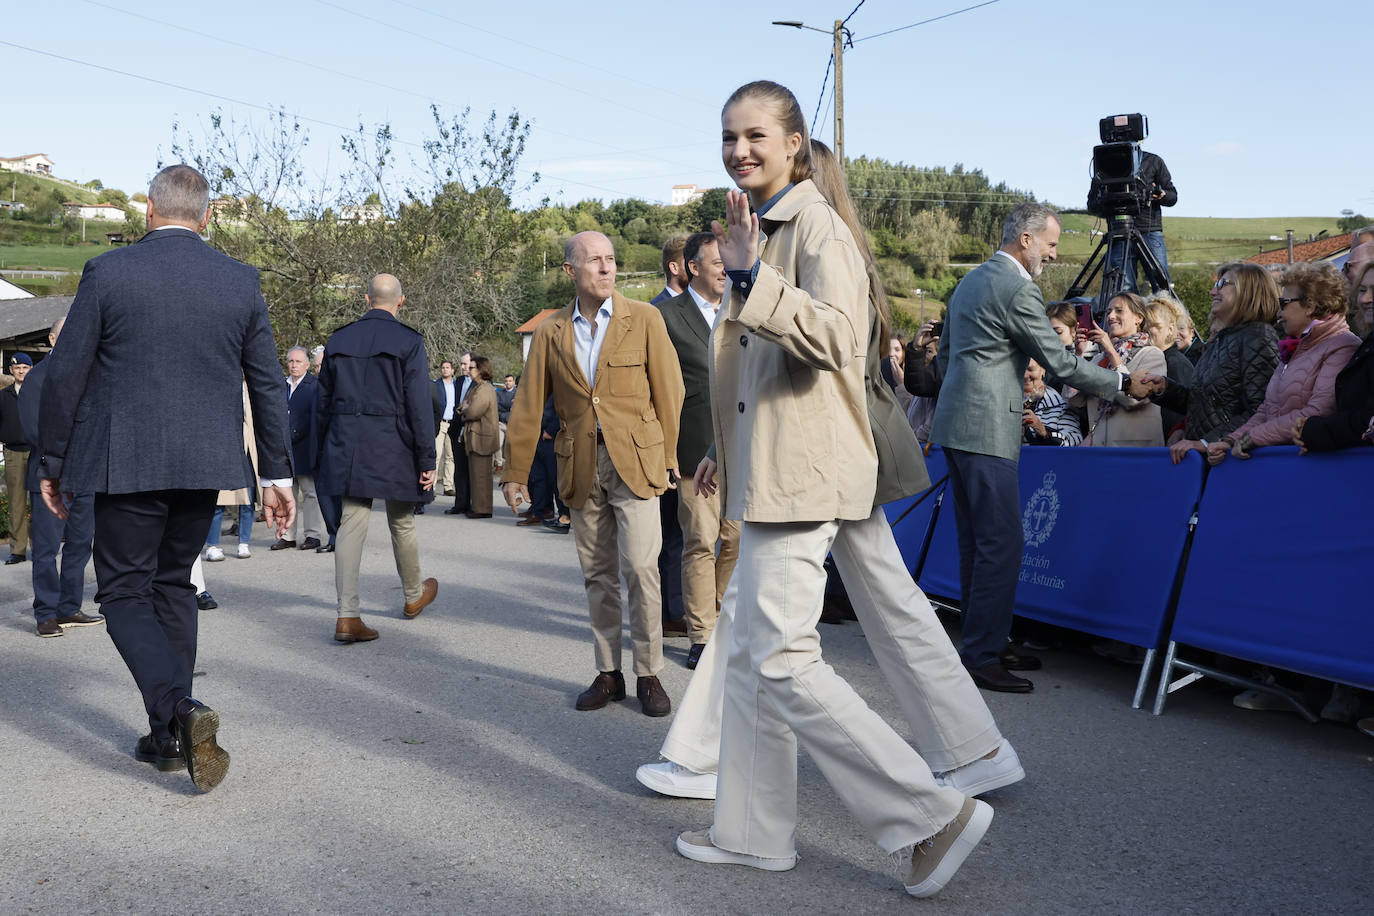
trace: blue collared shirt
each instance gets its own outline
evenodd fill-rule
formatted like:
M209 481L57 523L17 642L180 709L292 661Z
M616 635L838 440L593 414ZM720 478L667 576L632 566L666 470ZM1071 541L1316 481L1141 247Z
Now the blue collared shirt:
M727 275L734 286L739 292L741 298L747 298L757 277L760 262L757 258L754 264L750 270L728 270ZM784 188L770 198L755 211L761 221L767 212L784 196L794 187L794 183L789 182Z
M597 322L595 330L581 313L578 303L574 303L573 326L577 360L590 386L594 386L596 367L609 324L613 314L612 298L606 298L597 313Z

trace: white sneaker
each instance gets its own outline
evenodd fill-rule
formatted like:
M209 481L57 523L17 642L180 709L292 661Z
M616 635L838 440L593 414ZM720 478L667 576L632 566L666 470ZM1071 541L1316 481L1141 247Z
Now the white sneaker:
M777 858L761 857L748 854L732 852L716 847L711 840L709 830L683 832L676 840L677 851L685 857L697 861L712 864L737 864L770 871L786 871L795 867L797 859L795 852L789 857Z
M225 557L223 550L217 546L207 546L205 549L204 559L208 562L224 561Z
M1233 697L1233 706L1240 708L1252 710L1271 711L1292 710L1293 706L1279 696L1269 692L1255 689L1249 689Z
M244 543L240 543L237 548L237 552L236 556L239 558L250 558L252 554L248 544Z
M716 794L717 775L713 773L698 773L671 761L665 761L660 763L641 765L636 772L636 778L643 785L660 794L677 797L715 800Z
M1012 745L1004 738L992 758L979 759L973 763L936 776L935 780L938 785L955 789L966 796L973 797L1013 784L1024 778L1025 772Z

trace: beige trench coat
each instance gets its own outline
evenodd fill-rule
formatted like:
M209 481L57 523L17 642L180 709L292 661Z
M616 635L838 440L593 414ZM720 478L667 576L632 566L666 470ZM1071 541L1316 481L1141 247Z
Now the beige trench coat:
M218 491L217 506L236 506L252 504L255 495L257 504L261 506L261 492L256 475L253 480L253 491L246 488ZM243 409L244 413L243 436L245 447L255 475L257 466L256 440L253 424L253 416L246 383L243 386Z
M746 300L731 286L712 338L711 392L716 454L723 478L725 517L753 522L809 522L866 519L872 514L877 472L877 457L867 411L865 384L869 322L868 285L863 260L848 228L809 180L796 185L768 211L761 224L766 237L757 278Z

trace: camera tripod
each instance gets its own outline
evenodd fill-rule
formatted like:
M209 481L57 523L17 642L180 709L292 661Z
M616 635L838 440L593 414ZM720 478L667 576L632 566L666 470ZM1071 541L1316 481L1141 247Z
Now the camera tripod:
M1101 288L1094 310L1097 315L1105 311L1108 302L1124 289L1127 268L1133 272L1137 264L1143 268L1153 291L1170 289L1169 280L1162 267L1146 244L1140 231L1135 228L1134 217L1128 213L1114 213L1108 218L1109 228L1065 294L1066 299L1082 296L1101 269L1103 276Z

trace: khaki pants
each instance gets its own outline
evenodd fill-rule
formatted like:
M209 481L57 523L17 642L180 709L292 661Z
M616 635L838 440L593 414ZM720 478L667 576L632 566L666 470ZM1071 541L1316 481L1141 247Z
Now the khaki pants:
M682 584L688 634L692 644L705 643L709 638L720 610L722 600L738 555L739 522L721 518L720 492L708 496L694 494L692 480L684 479L678 485L678 519L683 533Z
M597 669L603 672L621 670L622 640L622 612L619 578L623 572L628 589L630 627L634 653L634 673L640 677L656 675L663 668L662 641L661 596L657 562L662 537L657 496L648 500L637 497L622 480L603 445L597 445L597 476L582 508L570 510L573 534L587 593Z
M311 475L297 475L293 480L293 489L297 507L297 512L291 539L296 540L299 546L308 537L320 539L324 529L323 518L313 479Z
M360 601L358 591L359 570L371 515L372 500L343 497L340 524L336 535L335 572L339 617L360 617ZM397 571L401 578L405 603L411 603L421 596L421 576L414 520L414 501L385 500L386 512Z
M5 463L5 481L8 492L9 506L9 515L10 547L12 555L27 555L29 536L28 497L25 481L29 452L3 448Z
M438 431L435 443L438 473L436 483L436 494L446 494L454 489L454 458L452 444L449 438L450 420L440 420Z
M936 786L929 765L822 660L817 630L826 577L822 562L845 523L836 521L820 523L743 523L736 571L738 606L725 679L718 785L712 841L723 849L766 857L793 856L797 809L796 758L800 741L851 813L884 851L891 854L934 835L957 815L965 799L957 790ZM928 621L905 624L884 635L869 633L871 644L891 638L938 663L936 678L915 701L938 709L946 683L962 698L967 677L953 678L959 661L932 612ZM953 708L955 725L978 718L974 732L995 727L970 681L966 693L979 701L965 710ZM885 527L880 510L862 524ZM879 531L864 530L869 545L877 544ZM979 745L985 754L997 745L991 741ZM900 577L910 579L899 561Z

